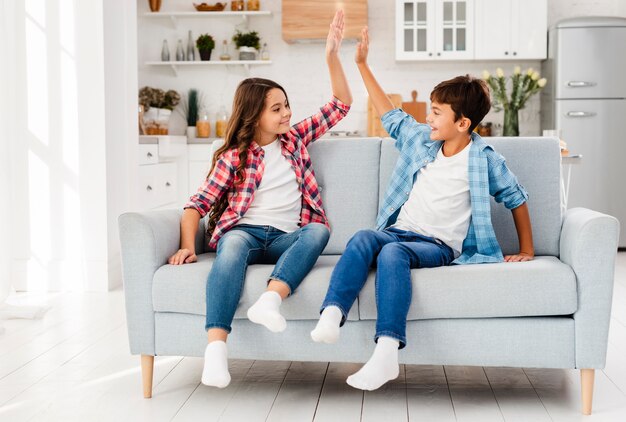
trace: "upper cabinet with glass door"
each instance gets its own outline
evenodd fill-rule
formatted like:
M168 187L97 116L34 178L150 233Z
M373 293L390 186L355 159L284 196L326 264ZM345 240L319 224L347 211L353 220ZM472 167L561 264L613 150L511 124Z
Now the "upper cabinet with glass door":
M396 60L405 60L436 59L442 60L457 59L473 59L473 0L396 0Z

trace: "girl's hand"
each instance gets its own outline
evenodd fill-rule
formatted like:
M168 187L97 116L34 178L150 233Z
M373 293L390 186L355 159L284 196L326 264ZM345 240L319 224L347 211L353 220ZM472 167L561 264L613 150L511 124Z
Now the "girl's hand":
M355 57L355 62L358 64L365 64L367 61L368 51L369 47L369 43L368 28L364 27L361 32L361 41L357 45Z
M326 47L326 57L335 56L338 54L342 39L343 39L344 25L344 13L341 9L337 11L331 24L327 38Z
M196 262L197 258L196 254L188 249L180 249L167 260L170 265L180 265L182 264Z
M534 254L532 254L524 252L520 252L519 254L513 255L506 255L504 258L505 262L519 262L530 261L534 258Z

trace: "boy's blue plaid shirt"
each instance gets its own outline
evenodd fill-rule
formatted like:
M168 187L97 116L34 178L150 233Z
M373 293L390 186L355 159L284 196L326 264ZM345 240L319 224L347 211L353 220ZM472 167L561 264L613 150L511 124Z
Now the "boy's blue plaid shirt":
M482 140L476 133L471 133L472 144L470 148L468 172L471 204L471 219L467 235L463 242L462 253L453 263L457 264L502 262L504 258L500 247L496 239L491 221L490 202L490 194L498 202L503 202L508 209L515 209L527 201L529 195L506 165L505 159ZM430 140L430 126L416 122L413 118L400 109L393 109L382 116L382 122L385 129L396 141L395 145L400 154L385 195L384 201L377 218L377 229L381 230L394 223L400 209L408 198L418 171L427 164L434 160L444 142Z

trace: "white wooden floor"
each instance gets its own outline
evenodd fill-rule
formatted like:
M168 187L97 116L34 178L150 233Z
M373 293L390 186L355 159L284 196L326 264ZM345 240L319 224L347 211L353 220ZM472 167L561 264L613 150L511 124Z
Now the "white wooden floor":
M40 303L44 301L54 307L39 321L13 320L3 322L7 332L0 336L0 421L251 421L489 421L626 421L626 252L618 256L607 364L603 371L596 371L594 414L590 417L580 416L579 372L574 370L553 370L405 365L398 379L375 392L364 393L345 385L345 378L361 366L352 364L243 361L231 361L232 384L222 391L200 385L202 360L198 358L156 357L154 398L148 400L142 398L138 357L129 355L122 292L103 294L23 294L17 297L25 303Z

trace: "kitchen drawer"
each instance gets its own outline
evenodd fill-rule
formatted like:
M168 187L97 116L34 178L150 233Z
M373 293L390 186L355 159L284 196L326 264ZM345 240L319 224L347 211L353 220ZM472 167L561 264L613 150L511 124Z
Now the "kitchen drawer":
M138 161L139 165L154 164L158 163L158 144L142 144L138 146L139 152Z
M151 209L176 202L176 195L178 184L176 163L161 163L163 164L145 165L139 166L138 181L138 199L142 209Z

